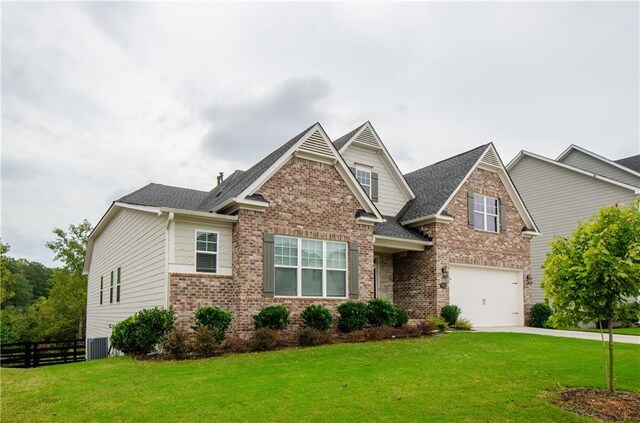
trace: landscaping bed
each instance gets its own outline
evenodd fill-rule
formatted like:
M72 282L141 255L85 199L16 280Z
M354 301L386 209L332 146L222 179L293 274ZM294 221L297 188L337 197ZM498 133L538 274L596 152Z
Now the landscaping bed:
M587 389L568 389L563 391L556 402L560 407L578 414L611 421L640 421L640 393L636 392L618 392L612 394L605 390Z

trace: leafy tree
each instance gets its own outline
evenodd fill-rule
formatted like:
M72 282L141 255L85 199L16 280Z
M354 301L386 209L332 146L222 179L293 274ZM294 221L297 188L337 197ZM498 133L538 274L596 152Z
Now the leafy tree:
M616 205L602 209L588 221L579 224L571 236L567 238L555 237L550 244L551 249L544 263L545 274L542 283L548 297L553 303L555 314L552 318L558 325L571 325L601 321L607 321L609 336L609 359L608 386L611 393L615 392L614 379L614 350L612 324L614 318L622 305L631 297L637 297L640 293L640 198L634 204L626 207Z
M6 255L10 248L8 244L4 244L0 243L0 305L4 306L6 301L13 297L15 294L12 284L13 280L13 276L10 270L9 265L10 260Z
M81 274L82 272L88 238L92 230L92 225L85 219L78 225L70 225L68 231L66 232L59 228L54 228L53 232L57 238L53 241L47 242L46 246L53 251L55 255L54 259L60 261L64 264L64 268L74 273Z
M24 309L17 308L13 306L8 306L1 310L0 311L0 343L27 342L38 339L33 339L33 334L34 324L32 320Z

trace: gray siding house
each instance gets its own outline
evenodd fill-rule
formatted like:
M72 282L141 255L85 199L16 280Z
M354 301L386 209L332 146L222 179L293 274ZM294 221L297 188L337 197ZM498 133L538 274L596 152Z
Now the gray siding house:
M578 222L588 219L602 207L618 203L632 203L640 193L640 155L613 161L575 145L571 145L555 160L522 150L507 166L510 175L540 230L542 235L531 240L531 262L533 282L532 291L532 303L543 302L545 294L540 285L543 274L542 265L549 249L548 245L554 235L566 237L572 233Z

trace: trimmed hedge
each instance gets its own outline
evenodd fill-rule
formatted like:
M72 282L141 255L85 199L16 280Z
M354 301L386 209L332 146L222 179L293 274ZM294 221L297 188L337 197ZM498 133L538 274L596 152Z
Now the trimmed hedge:
M336 308L339 314L340 314L337 325L339 330L346 333L358 330L362 330L368 322L368 318L367 314L368 308L367 303L351 301L347 301Z
M213 333L218 343L224 340L226 332L230 326L232 317L230 312L215 306L204 306L195 311L195 317L196 327L205 327L210 329Z
M446 322L450 327L454 327L461 313L461 309L455 305L447 305L442 307L440 315Z
M532 306L530 313L530 326L534 327L542 328L547 327L548 319L554 314L550 306L544 303L537 303Z
M333 318L330 311L320 305L310 305L304 309L301 313L304 325L309 328L314 329L320 331L327 331L331 326Z
M256 315L253 316L255 329L261 329L266 328L274 330L283 330L289 323L289 311L284 305L272 305L264 308Z
M367 317L368 323L372 326L395 326L396 322L396 312L393 305L387 300L379 298L368 301L367 306Z
M111 339L111 345L125 354L142 355L152 352L155 347L175 326L175 313L171 309L155 308L142 310L115 325L112 332Z

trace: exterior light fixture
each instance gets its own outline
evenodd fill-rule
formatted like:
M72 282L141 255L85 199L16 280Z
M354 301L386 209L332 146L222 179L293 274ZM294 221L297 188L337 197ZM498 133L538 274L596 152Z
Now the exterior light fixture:
M444 281L439 284L440 288L445 289L447 288L447 283L449 280L449 269L446 265L441 268L441 272L443 280Z
M526 278L526 282L528 285L532 285L533 283L533 279L531 274L527 274Z

